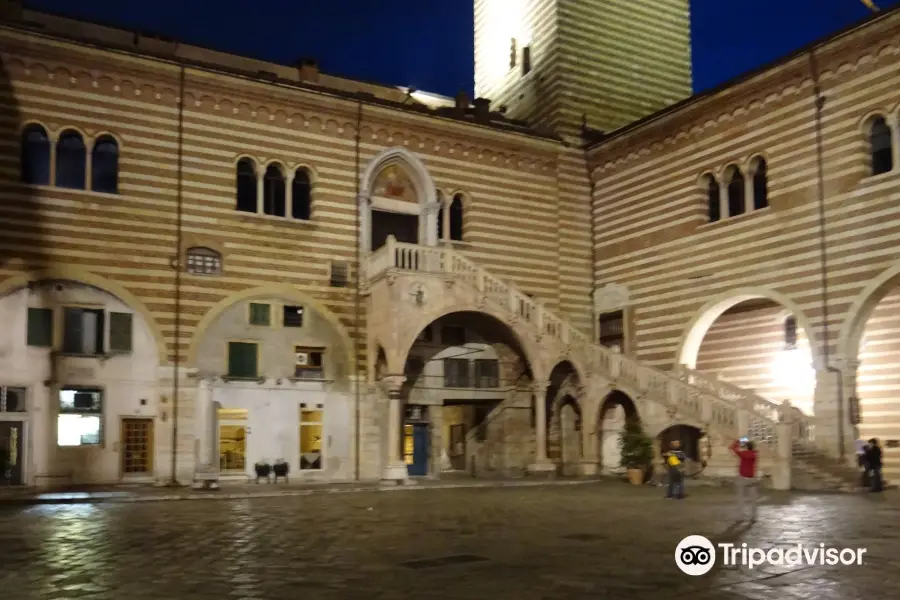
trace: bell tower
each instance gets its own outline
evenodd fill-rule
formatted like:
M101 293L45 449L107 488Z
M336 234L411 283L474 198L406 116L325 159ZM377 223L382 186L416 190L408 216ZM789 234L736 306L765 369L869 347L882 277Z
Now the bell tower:
M548 127L565 136L578 136L584 119L589 128L608 132L628 124L686 98L692 94L689 0L475 0L475 94L491 100L493 110L505 105L508 116Z

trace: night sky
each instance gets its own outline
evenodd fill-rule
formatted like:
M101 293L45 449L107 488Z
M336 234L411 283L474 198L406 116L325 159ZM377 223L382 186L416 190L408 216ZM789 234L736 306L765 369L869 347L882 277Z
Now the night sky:
M317 58L324 73L396 85L406 85L451 96L464 87L471 93L473 74L473 3L469 0L241 0L78 0L25 0L33 8L159 33L198 45L289 64L304 55ZM694 85L697 92L717 85L866 17L870 13L860 0L692 0ZM883 10L900 4L900 0L875 0Z

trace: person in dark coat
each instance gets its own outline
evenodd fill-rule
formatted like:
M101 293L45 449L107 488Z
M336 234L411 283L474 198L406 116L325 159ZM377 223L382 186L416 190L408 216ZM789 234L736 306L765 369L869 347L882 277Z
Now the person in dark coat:
M882 450L876 438L869 439L866 456L867 467L869 471L870 483L870 490L873 492L880 492L883 490L882 469Z
M668 482L666 499L682 499L684 496L684 472L686 456L681 447L680 441L676 440L671 442L670 449L664 456L667 468Z

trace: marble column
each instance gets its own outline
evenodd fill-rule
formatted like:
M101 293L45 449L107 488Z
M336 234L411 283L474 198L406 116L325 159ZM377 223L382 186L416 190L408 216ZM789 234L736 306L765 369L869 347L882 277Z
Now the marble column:
M379 383L387 395L389 400L388 413L388 424L386 429L387 443L387 458L382 476L382 481L398 483L405 483L408 479L407 468L401 453L402 440L402 417L403 401L401 395L401 389L406 379L404 375L390 375L381 379Z
M590 476L596 475L599 471L598 438L598 424L596 416L589 413L587 406L588 398L587 389L582 387L577 390L577 402L582 412L581 421L581 436L582 452L581 463L579 471L581 475Z
M536 408L535 413L536 427L536 447L535 462L527 468L531 473L547 473L555 471L556 467L549 459L547 455L547 425L546 394L549 386L547 381L535 382L532 387L533 399Z
M198 470L213 469L213 448L215 441L215 419L213 403L211 382L207 379L199 379L195 399L195 408L197 416L196 426L197 430L197 438L199 442L198 461Z

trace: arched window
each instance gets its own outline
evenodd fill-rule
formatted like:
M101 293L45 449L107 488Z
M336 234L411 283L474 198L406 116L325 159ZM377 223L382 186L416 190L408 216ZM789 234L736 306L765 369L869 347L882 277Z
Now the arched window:
M292 186L292 217L301 220L310 220L311 216L311 180L309 172L304 168L299 168L295 171Z
M437 191L436 196L438 206L437 215L437 239L440 240L444 239L444 213L446 208L444 202L443 192Z
M73 130L66 130L60 136L56 145L56 173L55 184L59 187L74 189L85 189L86 179L86 148L81 134Z
M874 119L871 126L870 133L871 169L873 176L891 171L893 163L892 136L891 130L884 118L879 116Z
M248 158L242 158L237 165L236 190L236 208L238 211L256 213L258 209L258 194L255 162Z
M215 275L221 273L222 265L222 259L220 253L208 247L192 247L186 250L186 268L189 273L203 275Z
M33 124L28 126L22 131L21 140L21 181L26 184L41 185L50 185L50 168L51 146L49 137L45 129L41 125Z
M728 216L732 217L744 214L746 209L745 200L745 181L743 175L738 167L731 165L726 172L728 207Z
M110 136L106 135L98 138L95 142L92 152L91 171L91 189L99 192L118 193L118 164L119 150L116 140Z
M264 175L264 187L263 210L264 214L282 217L286 216L286 202L285 198L286 190L284 176L280 165L272 164L268 166Z
M456 194L451 203L448 210L449 230L450 239L454 241L463 241L463 201L462 194Z
M716 222L721 219L720 202L720 190L719 185L714 176L710 175L706 175L705 187L708 209L708 219L710 223Z
M751 167L753 176L752 182L753 196L753 204L754 210L762 209L768 206L767 164L764 158L758 157L754 159Z
M785 349L792 350L796 348L797 344L797 324L795 316L788 316L784 322L784 339Z

